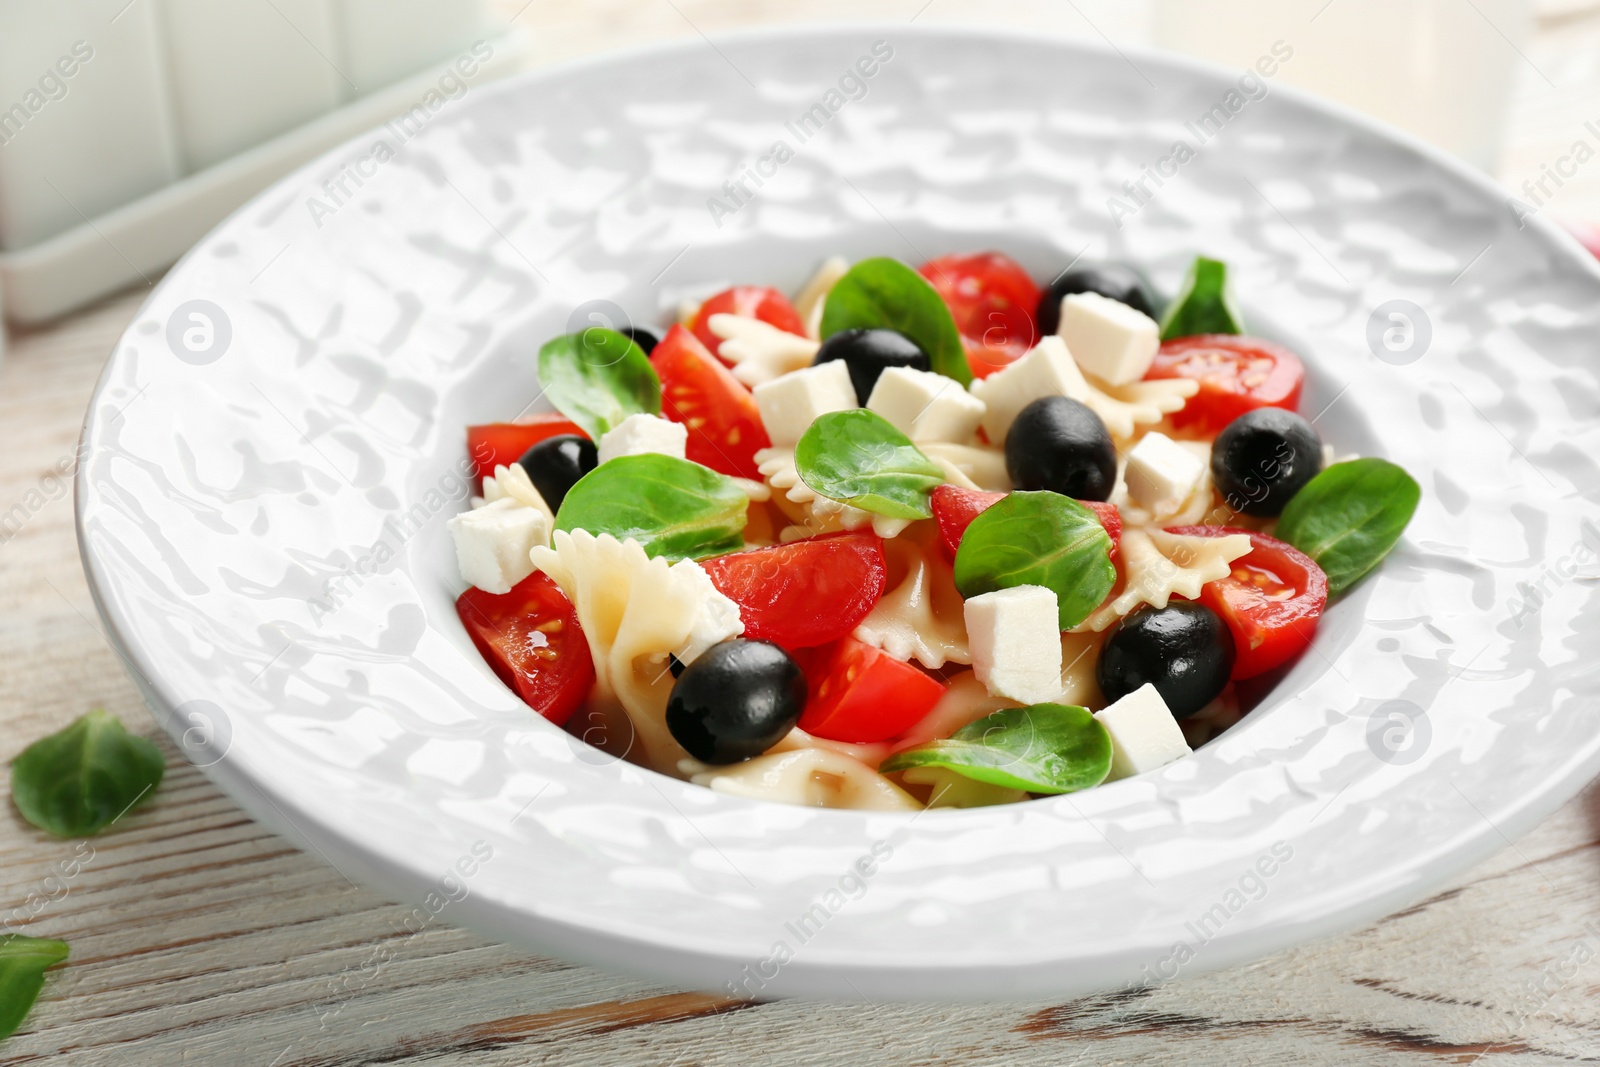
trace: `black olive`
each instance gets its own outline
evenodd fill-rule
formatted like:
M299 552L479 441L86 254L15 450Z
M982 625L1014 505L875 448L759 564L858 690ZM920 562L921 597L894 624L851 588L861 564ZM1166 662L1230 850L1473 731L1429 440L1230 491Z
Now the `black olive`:
M1274 407L1262 407L1246 412L1229 423L1215 439L1211 455L1212 480L1231 509L1255 516L1279 516L1287 502L1322 469L1322 443L1314 428L1297 413Z
M1062 297L1075 293L1094 292L1127 305L1155 319L1154 299L1142 276L1130 268L1119 264L1104 264L1067 271L1051 282L1041 295L1036 314L1037 325L1041 335L1055 334L1058 330Z
M756 757L778 742L796 725L807 701L808 687L802 670L784 650L771 642L736 639L716 644L686 666L674 684L666 707L665 720L670 733L691 756L707 764L726 764Z
M643 351L646 356L650 355L659 342L659 337L652 331L643 327L631 326L619 328L618 332L634 341Z
M527 473L533 484L552 510L558 511L567 493L577 481L598 465L597 447L590 439L569 434L551 437L539 442L528 449L518 461Z
M845 361L859 404L865 406L881 373L889 367L907 367L924 371L931 370L930 358L920 346L906 335L890 329L873 328L844 330L830 336L822 342L814 359L814 365L841 359Z
M1081 500L1107 501L1116 483L1117 465L1115 448L1101 417L1080 402L1060 395L1037 399L1020 411L1007 434L1003 445L1008 473L1017 490L1048 490Z
M1097 679L1106 700L1112 702L1148 683L1154 685L1174 717L1181 719L1195 713L1216 698L1227 683L1235 660L1235 645L1229 628L1214 612L1197 602L1173 600L1164 608L1143 607L1125 617L1112 629L1101 650L1097 666Z

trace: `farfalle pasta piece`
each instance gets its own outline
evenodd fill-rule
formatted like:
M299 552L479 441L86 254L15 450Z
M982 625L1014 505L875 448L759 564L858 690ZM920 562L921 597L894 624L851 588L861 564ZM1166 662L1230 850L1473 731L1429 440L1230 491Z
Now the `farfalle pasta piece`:
M1137 426L1159 423L1166 415L1179 411L1198 390L1199 382L1193 379L1181 378L1140 381L1118 386L1101 383L1085 376L1086 394L1078 398L1099 415L1113 437L1125 441L1134 435Z
M710 331L723 340L717 353L732 365L733 376L748 387L754 387L788 373L811 366L819 345L818 341L781 330L762 320L752 317L722 313L711 315L707 321Z
M870 526L877 535L886 539L896 538L909 524L911 520L892 518L876 514L817 495L798 475L792 448L766 448L754 453L758 469L773 492L773 499L793 521L798 532L791 536L780 536L781 540L792 540L845 530L855 530ZM794 506L785 508L784 502Z
M923 807L916 799L865 763L832 749L813 747L784 751L772 751L747 761L694 774L690 781L726 794L811 807L896 811L918 811Z
M939 442L918 442L917 448L942 468L948 482L961 488L995 492L1008 492L1012 487L1003 451L990 447Z
M963 615L963 601L954 584L952 569L939 544L937 525L929 521L917 525L907 535L885 543L889 589L853 632L856 639L879 648L897 660L917 659L924 667L938 668L949 662L964 664L972 662Z
M534 508L545 516L548 528L554 528L555 522L554 513L532 482L525 468L519 462L506 465L496 465L493 476L486 476L482 479L483 497L472 502L475 508L508 497L525 506Z
M670 564L663 558L649 558L638 542L580 531L554 533L551 547L535 547L529 554L534 566L555 581L572 603L590 648L596 672L595 698L599 704L620 703L633 729L612 736L633 736L640 763L669 774L686 755L665 726L665 708L674 681L667 667L669 654L689 663L711 645L744 632L738 607L715 589L705 571L689 559Z
M850 265L846 257L835 255L824 261L813 275L801 288L794 301L795 308L810 338L820 340L820 329L821 319L827 296L835 284L848 272Z
M1231 562L1251 552L1250 537L1244 534L1208 537L1173 534L1159 529L1124 529L1120 544L1125 580L1122 592L1097 610L1073 632L1101 632L1143 603L1163 609L1175 593L1189 599L1197 599L1202 585L1227 576L1231 571Z

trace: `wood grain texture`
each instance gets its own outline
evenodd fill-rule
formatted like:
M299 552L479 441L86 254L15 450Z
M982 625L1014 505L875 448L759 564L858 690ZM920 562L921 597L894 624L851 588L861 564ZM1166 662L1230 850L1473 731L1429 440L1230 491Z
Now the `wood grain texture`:
M0 1046L0 1064L124 1065L169 1064L334 1067L374 1064L574 1065L873 1064L1348 1063L1557 1064L1600 1060L1600 787L1593 787L1534 832L1426 901L1364 930L1221 973L1189 976L1143 991L1057 1004L954 1006L751 1004L664 988L510 950L439 922L412 934L404 925L410 909L387 902L253 823L162 740L170 772L154 801L90 844L54 841L23 823L7 799L0 800L0 924L71 942L73 958L53 976L22 1032ZM103 361L143 295L133 292L49 329L16 336L0 372L0 515L21 503L27 519L0 547L0 760L94 706L105 706L147 737L157 732L100 628L78 565L70 500L49 473L72 456L87 398ZM581 7L537 1L524 15L546 60L652 37L789 17L789 5L701 0L610 0ZM1530 72L1514 112L1514 138L1504 175L1513 186L1580 130L1597 100L1599 24L1565 17L1529 54L1561 79L1553 90ZM993 20L1029 21L1069 32L1089 32L1074 6L1001 3ZM1600 161L1562 189L1559 210L1600 218ZM924 1L827 2L811 14L909 19ZM923 18L969 17L994 5L936 0Z

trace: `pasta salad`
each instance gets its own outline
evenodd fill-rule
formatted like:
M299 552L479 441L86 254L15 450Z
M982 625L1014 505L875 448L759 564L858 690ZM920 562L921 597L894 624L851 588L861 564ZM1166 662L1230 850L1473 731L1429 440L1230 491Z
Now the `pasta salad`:
M466 432L484 494L449 522L464 582L457 614L490 668L536 712L608 754L730 794L817 806L895 810L992 805L1081 790L1166 766L1238 719L1309 647L1326 604L1373 568L1398 541L1421 496L1416 481L1383 459L1338 457L1297 409L1305 368L1288 348L1245 333L1222 262L1201 257L1163 310L1140 273L1114 263L1068 270L1042 288L1006 255L945 255L914 269L891 258L827 261L793 299L772 288L740 285L687 308L667 331L592 328L552 339L537 352L538 377L555 412Z

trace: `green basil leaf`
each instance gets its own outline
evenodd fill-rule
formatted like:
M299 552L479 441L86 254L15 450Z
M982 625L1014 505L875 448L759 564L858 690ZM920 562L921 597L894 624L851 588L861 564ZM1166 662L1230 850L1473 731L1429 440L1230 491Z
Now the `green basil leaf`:
M643 350L628 337L609 329L593 327L549 340L538 352L537 371L541 385L556 408L597 442L601 435L630 415L639 413L657 415L661 412L661 383Z
M917 519L932 517L929 493L945 480L943 471L887 420L866 408L825 414L814 420L795 448L796 467L802 481L820 496L890 518Z
M1041 585L1057 593L1060 625L1064 631L1084 621L1104 599L1116 581L1116 568L1110 559L1111 539L1092 511L1075 500L1050 491L1012 492L976 516L962 537L954 562L954 582L965 598L1020 585Z
M1421 495L1420 485L1399 466L1378 458L1362 458L1339 463L1325 469L1298 491L1281 512L1275 535L1317 561L1327 575L1330 596L1342 592L1381 561L1398 541L1417 508Z
M922 766L940 767L987 784L1045 794L1074 792L1100 784L1109 774L1113 749L1107 730L1083 707L1046 703L1023 708L1001 710L967 725L950 737L894 754L879 767L882 772L894 772Z
M33 743L12 761L12 799L23 816L34 826L60 837L88 836L100 832L154 792L163 778L165 759L157 746L144 738L128 734L119 719L97 708L61 731Z
M1243 319L1235 303L1228 280L1226 264L1220 261L1198 256L1190 269L1178 296L1162 316L1160 335L1162 340L1204 334L1240 334L1244 332Z
M693 462L661 454L642 454L611 459L586 475L569 490L556 517L556 530L611 534L620 541L632 537L644 547L648 555L672 559L699 559L741 550L749 497L735 480Z
M47 969L66 960L69 954L69 946L62 941L35 938L13 934L0 936L0 1040L10 1035L22 1024L43 986Z
M826 299L819 332L824 339L842 330L861 328L886 328L896 330L916 342L929 356L932 370L966 385L973 380L960 335L948 306L928 281L907 265L888 257L875 257L858 262L834 285Z

